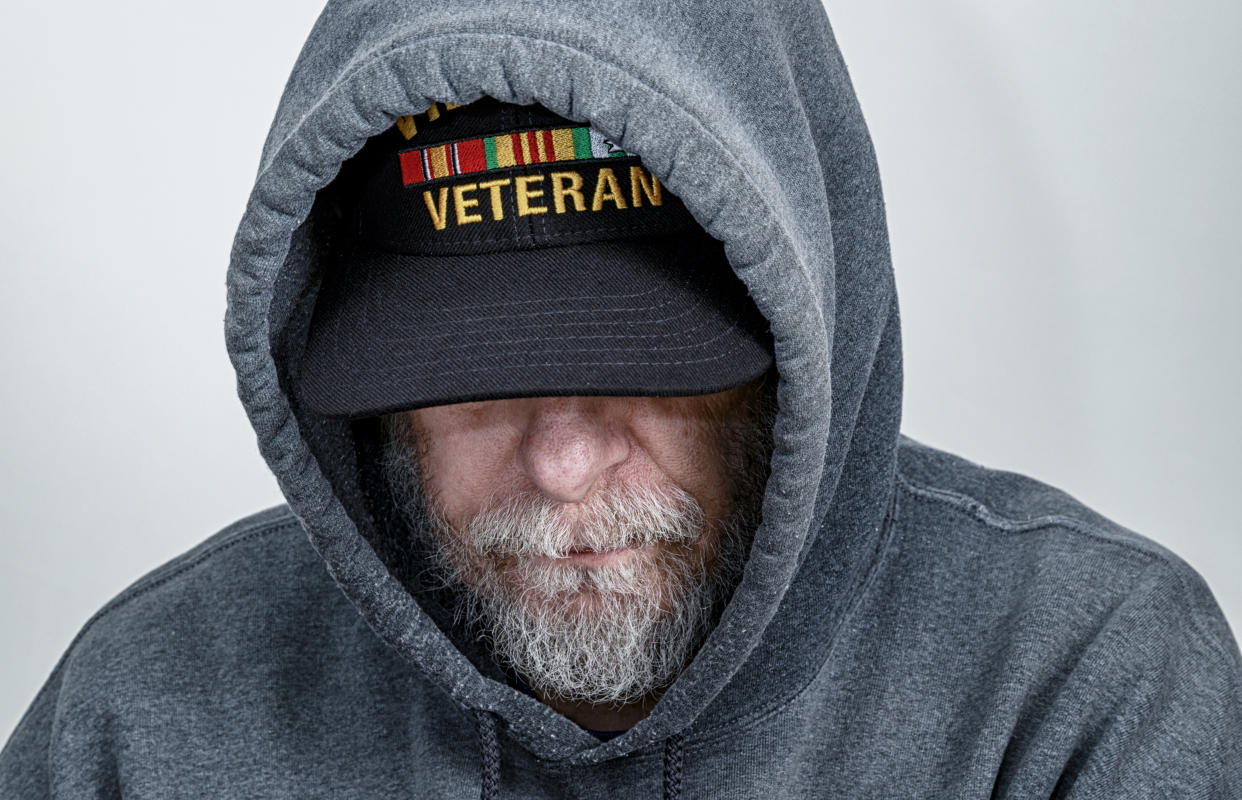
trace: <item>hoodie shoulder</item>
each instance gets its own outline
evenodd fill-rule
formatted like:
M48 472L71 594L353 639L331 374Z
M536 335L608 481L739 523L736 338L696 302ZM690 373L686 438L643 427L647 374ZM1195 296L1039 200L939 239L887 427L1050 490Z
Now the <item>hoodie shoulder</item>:
M147 573L102 607L86 624L70 646L67 657L84 648L95 647L99 639L110 639L126 631L127 626L146 618L158 619L161 626L177 625L177 620L167 616L172 611L193 613L195 608L208 615L225 612L234 607L252 608L265 595L247 590L265 586L301 565L316 564L322 566L307 542L300 523L287 507L282 505L258 512L233 523L189 550ZM184 602L192 597L194 605Z
M311 548L296 517L283 505L250 515L226 527L183 554L150 571L106 604L86 622L56 667L48 684L65 682L63 689L79 686L94 694L112 680L133 684L131 669L141 669L146 676L189 668L221 645L240 646L240 640L260 633L258 628L277 619L274 611L294 595L321 596L335 588L322 563Z
M1140 561L1161 561L1178 570L1191 570L1178 556L1150 539L1124 527L1093 510L1064 491L1026 475L987 467L950 453L927 446L904 435L900 439L897 467L899 482L909 495L975 519L997 534L1050 531L1109 549L1129 552Z
M247 633L239 621L270 616L271 603L300 584L304 591L317 585L333 588L330 578L310 547L300 525L287 507L279 506L251 515L225 528L182 555L154 569L117 595L84 624L18 725L0 756L0 796L44 797L54 780L54 763L66 733L93 729L95 733L87 738L95 746L105 738L103 732L129 713L143 708L154 694L201 681L201 671L220 659L212 650L224 644L236 653ZM89 771L90 755L83 751L79 775Z
M391 796L392 753L410 746L408 726L424 723L448 730L459 721L441 695L432 691L370 630L335 582L295 516L282 506L243 519L137 581L97 613L73 642L0 755L0 797L103 796L270 796L275 785L291 796L321 796L315 788L349 786L366 796ZM255 760L255 743L261 743L264 759Z
M1102 516L1064 492L1032 478L979 465L902 437L898 458L897 537L882 588L915 628L931 630L929 652L975 653L959 668L958 679L999 708L1015 708L1007 754L1058 754L1073 782L1066 796L1122 796L1124 787L1179 786L1178 796L1211 796L1238 781L1239 748L1237 732L1242 729L1242 659L1224 616L1204 581L1186 562L1162 546ZM1049 775L1019 764L1002 766L997 785L1005 796L1033 796L1052 788L1039 783Z
M150 675L174 672L272 637L304 615L317 615L334 605L348 606L308 541L299 520L284 505L256 513L232 524L185 553L149 572L108 603L86 623L57 668L96 684L106 675L122 679L126 669L141 667Z
M898 483L907 502L907 518L950 534L939 543L952 550L955 536L981 540L1029 567L1040 561L1065 559L1095 561L1101 566L1094 576L1100 585L1083 586L1092 589L1158 583L1186 600L1208 605L1219 615L1207 586L1199 574L1179 556L1158 543L1103 516L1064 491L1026 475L990 468L901 436L897 462ZM1229 638L1227 626L1215 633Z
M209 573L218 568L234 568L238 559L245 560L253 570L262 565L246 557L254 547L263 547L263 541L274 538L287 544L299 544L305 537L300 523L285 504L260 511L236 521L212 535L188 551L157 567L136 581L101 609L92 622L120 608L132 603L142 596L168 583L192 582L198 578L196 573ZM231 553L239 548L244 552ZM297 557L292 551L288 557Z
M1130 621L1151 640L1188 638L1224 670L1242 677L1242 659L1226 619L1205 580L1191 565L1166 547L1103 516L1060 489L1019 473L992 469L902 436L898 456L898 484L902 498L906 555L938 563L958 581L996 588L989 598L1000 607L1008 603L1012 617L1016 608L1036 608L1058 619L1057 629L1090 637L1119 622L1118 611L1135 614Z

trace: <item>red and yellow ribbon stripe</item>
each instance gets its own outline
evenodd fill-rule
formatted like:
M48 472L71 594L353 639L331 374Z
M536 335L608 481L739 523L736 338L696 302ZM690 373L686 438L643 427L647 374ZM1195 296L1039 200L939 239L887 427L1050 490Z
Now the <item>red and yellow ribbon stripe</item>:
M630 154L615 147L598 132L586 126L581 127L531 130L478 138L405 151L399 154L403 183L407 186L441 178L525 165L603 158L623 157Z

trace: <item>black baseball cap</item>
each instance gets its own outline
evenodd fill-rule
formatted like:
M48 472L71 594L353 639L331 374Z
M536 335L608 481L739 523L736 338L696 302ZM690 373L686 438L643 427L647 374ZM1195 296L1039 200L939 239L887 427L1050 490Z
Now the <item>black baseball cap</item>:
M306 406L325 416L355 418L450 403L528 396L603 395L704 395L739 386L765 373L774 362L767 325L729 265L722 248L633 154L625 153L589 126L567 120L537 105L517 106L486 98L464 106L437 105L374 137L346 165L322 198L336 207L341 220L315 306L298 375L299 396Z

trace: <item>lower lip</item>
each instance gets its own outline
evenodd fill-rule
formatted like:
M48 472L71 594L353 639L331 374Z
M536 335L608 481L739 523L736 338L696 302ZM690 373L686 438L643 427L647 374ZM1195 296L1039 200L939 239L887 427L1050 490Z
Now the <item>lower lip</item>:
M553 558L542 556L536 557L541 560L554 565L578 567L601 567L614 565L621 562L639 552L649 548L640 548L627 547L603 551L590 551L572 552L563 557Z

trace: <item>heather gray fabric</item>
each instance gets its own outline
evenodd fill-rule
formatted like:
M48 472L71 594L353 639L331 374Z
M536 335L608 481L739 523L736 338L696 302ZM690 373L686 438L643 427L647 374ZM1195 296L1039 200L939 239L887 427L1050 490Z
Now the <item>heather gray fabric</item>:
M236 524L135 584L86 624L0 756L2 797L714 797L1242 797L1242 670L1236 645L1204 583L1178 558L1035 480L984 468L900 437L901 365L898 319L879 182L870 140L823 11L815 0L722 3L717 0L470 0L331 2L312 32L278 109L229 266L227 335L242 400L289 503ZM546 107L595 126L645 162L718 239L772 327L781 380L773 471L745 577L712 637L649 718L606 744L504 682L454 641L383 563L370 542L384 530L360 499L362 479L350 427L302 412L288 388L321 269L314 196L367 137L436 101L461 103L482 95Z

